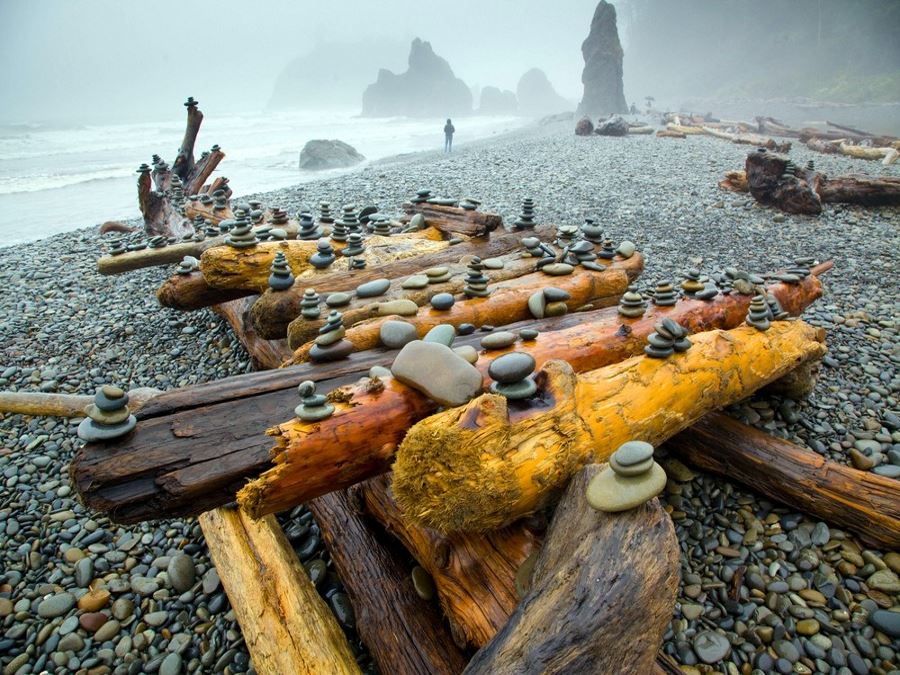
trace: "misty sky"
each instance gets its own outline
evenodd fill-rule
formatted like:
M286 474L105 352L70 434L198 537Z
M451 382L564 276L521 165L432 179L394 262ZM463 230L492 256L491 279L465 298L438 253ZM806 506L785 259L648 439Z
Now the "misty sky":
M576 102L582 96L580 44L587 35L596 0L566 0L565 6L544 0L386 0L333 0L326 2L307 0L159 0L131 3L123 0L0 0L0 122L103 122L162 119L171 115L173 103L193 94L207 112L263 110L271 94L273 82L287 62L325 41L365 42L377 66L379 38L411 39L417 36L430 41L438 54L448 59L457 76L470 85L493 85L514 90L521 73L534 66L542 68L560 93Z

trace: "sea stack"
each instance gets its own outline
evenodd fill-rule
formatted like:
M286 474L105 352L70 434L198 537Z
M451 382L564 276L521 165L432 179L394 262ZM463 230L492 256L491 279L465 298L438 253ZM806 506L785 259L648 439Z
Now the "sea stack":
M618 35L615 7L605 0L601 0L596 7L591 23L589 35L582 44L582 52L585 63L582 78L584 93L576 113L576 118L584 116L593 117L628 112L623 89L623 52Z

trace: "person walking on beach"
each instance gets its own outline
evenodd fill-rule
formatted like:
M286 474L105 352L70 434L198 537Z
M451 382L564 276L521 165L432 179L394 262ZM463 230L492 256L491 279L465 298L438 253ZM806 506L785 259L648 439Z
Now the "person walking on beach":
M453 136L455 129L450 118L448 118L444 127L445 141L444 152L449 154L452 150L452 142Z

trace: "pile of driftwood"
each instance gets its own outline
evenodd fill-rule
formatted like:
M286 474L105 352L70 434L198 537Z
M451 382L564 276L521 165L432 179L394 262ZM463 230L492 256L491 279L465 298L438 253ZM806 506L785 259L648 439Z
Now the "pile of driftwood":
M770 117L756 117L759 132L785 137L797 138L811 150L827 154L839 154L867 160L879 160L886 165L894 163L900 155L900 139L894 136L873 134L861 130L827 121L828 129L806 128L798 129L792 128Z

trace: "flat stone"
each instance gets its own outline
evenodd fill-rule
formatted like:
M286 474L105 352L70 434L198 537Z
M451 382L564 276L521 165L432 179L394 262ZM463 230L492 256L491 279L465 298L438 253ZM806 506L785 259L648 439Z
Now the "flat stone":
M706 630L699 633L693 638L692 645L694 651L699 659L707 664L714 664L719 662L726 658L731 652L731 646L727 638L718 632Z
M452 308L455 303L455 299L453 295L449 293L438 293L431 298L430 303L434 309L443 311Z
M465 345L459 347L453 348L453 352L461 356L470 363L475 364L479 358L478 351L473 347L469 345Z
M530 354L523 352L511 352L496 358L491 362L488 369L488 373L491 378L497 382L504 384L513 384L523 379L529 375L534 371L536 364L535 360Z
M335 361L346 357L353 352L354 347L352 343L346 340L342 340L324 348L318 344L314 344L309 351L309 358L316 363Z
M325 304L330 307L340 307L345 306L350 303L352 297L349 293L338 292L329 294L325 300Z
M324 347L334 344L343 339L346 334L346 328L342 325L337 328L317 336L315 340L315 344Z
M449 272L449 268L445 266L439 266L424 270L424 275L430 279L443 277Z
M174 555L171 559L167 567L167 574L169 582L174 589L179 593L183 593L189 590L195 582L196 578L196 569L192 558L184 553Z
M482 392L482 376L479 370L445 345L434 342L414 341L403 347L392 365L391 370L394 377L444 406L461 406Z
M391 371L387 368L380 366L376 365L371 367L368 372L368 376L371 378L376 378L391 377L392 375Z
M615 454L609 458L610 468L616 473L621 476L638 476L652 469L653 461L652 457L642 462L625 466L620 464L616 461Z
M418 311L418 305L411 300L405 299L379 303L378 308L378 316L385 316L396 315L403 316L414 316Z
M516 342L517 338L517 334L507 331L498 331L482 338L480 344L482 348L490 350L495 349L501 349L510 346Z
M386 347L393 349L397 349L401 348L418 337L416 328L414 325L404 321L389 320L384 322L381 326L379 335L381 343Z
M422 289L428 286L428 277L425 275L413 275L402 282L401 287L408 290L417 289Z
M869 587L888 594L895 594L900 593L900 580L894 572L888 569L877 571L869 577L866 582Z
M481 261L486 269L495 270L504 269L504 260L497 258L488 258Z
M545 287L543 290L544 297L547 303L558 302L563 302L571 298L571 294L565 290L554 287Z
M100 644L111 639L117 635L121 628L121 624L117 619L112 619L107 621L98 629L94 635L94 644Z
M424 341L446 345L447 347L451 346L456 336L456 329L453 325L447 324L441 324L432 328L424 337Z
M75 606L76 602L75 596L70 593L65 592L52 595L40 601L37 610L38 615L43 618L54 618L67 613Z
M177 653L171 652L163 660L158 671L159 675L179 675L182 671L182 657Z
M532 378L528 377L512 384L504 384L496 382L491 383L490 392L501 395L509 399L518 400L529 398L535 394L537 390L537 384Z
M884 464L875 467L872 471L876 474L886 477L895 479L900 478L900 466L889 464Z
M458 335L467 335L471 334L475 332L476 328L473 324L469 323L464 323L459 325L457 329Z
M616 250L617 254L626 259L631 257L635 254L636 247L634 243L628 240L623 240L618 246Z
M666 483L666 474L658 464L653 463L651 469L638 476L630 477L617 475L611 468L605 469L592 479L587 489L587 500L592 507L600 511L609 512L619 512L633 508L653 498L662 491Z
M549 302L545 308L545 317L553 317L562 316L568 313L568 306L563 302Z
M91 634L95 633L107 622L108 618L106 615L100 612L89 612L82 614L79 618L79 625Z
M385 278L381 278L363 284L357 287L356 294L358 298L365 298L376 297L384 294L390 286L390 280Z
M545 317L546 299L543 291L535 291L528 299L527 304L529 311L534 318L541 319Z
M566 263L551 263L541 268L541 271L552 276L563 276L571 274L574 270L573 266Z
M110 592L104 588L98 588L89 591L80 598L77 604L78 608L86 612L96 612L106 606L111 596Z
M137 420L134 415L129 415L128 419L120 425L109 427L97 425L94 421L89 418L84 419L80 424L77 430L78 437L87 442L96 442L118 438L130 432L136 426Z
M520 338L524 341L530 341L536 339L539 334L539 331L535 329L523 329L519 331Z
M652 445L643 441L639 441L635 440L624 443L615 451L614 456L618 464L622 466L628 466L642 463L653 457L654 449Z
M869 614L869 622L872 627L890 637L895 639L900 638L900 612L877 609Z

